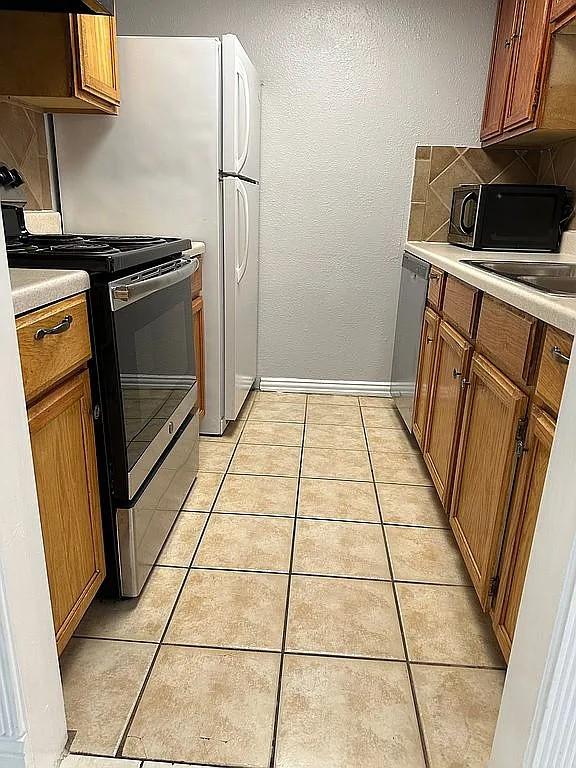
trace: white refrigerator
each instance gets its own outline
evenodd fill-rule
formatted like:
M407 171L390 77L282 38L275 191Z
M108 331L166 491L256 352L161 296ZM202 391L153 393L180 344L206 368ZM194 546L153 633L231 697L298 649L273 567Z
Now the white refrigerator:
M229 420L235 419L256 377L257 346L261 84L256 70L235 35L224 35L222 39L183 37L120 37L118 41L121 91L121 103L119 116L57 115L54 119L56 151L64 232L86 234L164 235L206 242L203 266L203 290L205 310L206 411L200 432L220 435Z

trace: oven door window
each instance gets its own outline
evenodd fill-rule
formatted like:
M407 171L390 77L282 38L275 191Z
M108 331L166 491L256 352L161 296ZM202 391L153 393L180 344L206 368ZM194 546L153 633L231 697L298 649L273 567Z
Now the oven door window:
M123 405L126 449L129 474L151 448L154 455L146 462L152 466L169 441L169 435L176 431L195 406L196 376L190 279L186 279L147 294L122 306L120 302L115 302L114 320Z

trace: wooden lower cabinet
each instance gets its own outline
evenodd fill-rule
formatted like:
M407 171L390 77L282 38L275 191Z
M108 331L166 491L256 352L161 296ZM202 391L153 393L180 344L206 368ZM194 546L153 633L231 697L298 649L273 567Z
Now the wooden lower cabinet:
M521 597L548 465L555 428L555 421L534 405L529 420L525 446L514 491L500 565L499 585L492 613L493 627L501 649L507 661L508 660L515 629Z
M417 378L413 422L413 433L420 447L424 450L424 443L426 431L430 389L431 385L435 350L440 320L438 315L431 309L427 308L424 315L420 346L419 362Z
M204 317L204 305L202 296L197 296L192 303L192 307L194 327L194 339L196 363L196 372L198 384L198 409L201 416L205 414L205 357L204 340L205 336Z
M491 363L476 352L472 360L458 454L458 459L451 508L451 525L482 606L485 611L489 602L492 579L496 570L504 522L508 507L513 476L516 464L516 440L527 406L528 397Z
M58 651L61 653L104 579L105 569L89 374L84 369L58 386L29 408L28 417L46 562Z
M464 392L461 383L468 373L471 345L447 323L440 322L430 391L427 424L423 455L439 495L446 509L448 509L451 490L454 464L464 398Z

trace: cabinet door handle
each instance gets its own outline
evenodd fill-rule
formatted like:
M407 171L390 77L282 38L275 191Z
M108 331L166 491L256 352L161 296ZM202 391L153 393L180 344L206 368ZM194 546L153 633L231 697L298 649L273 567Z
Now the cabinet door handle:
M431 273L429 279L432 280L436 281L440 280L441 276L440 274L435 273Z
M556 361L562 363L560 364L569 365L570 357L563 354L560 347L556 346L552 346L550 350L552 356Z
M427 337L426 339L426 343L429 344L430 344L434 341L433 337Z
M73 322L73 317L67 314L60 323L52 327L39 329L35 332L34 337L37 340L42 340L45 336L52 335L57 335L69 330Z
M462 390L466 389L466 387L470 386L470 380L463 378L462 377L460 385Z
M454 379L460 378L462 376L462 372L457 370L458 369L454 368L452 374Z

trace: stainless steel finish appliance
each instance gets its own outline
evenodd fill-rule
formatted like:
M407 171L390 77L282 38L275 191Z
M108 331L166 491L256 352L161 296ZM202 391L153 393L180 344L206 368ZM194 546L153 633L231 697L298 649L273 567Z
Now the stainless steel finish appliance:
M547 293L562 296L576 296L576 264L570 263L529 262L521 261L486 261L464 260L462 262L514 281L519 282Z
M120 567L121 592L124 597L138 596L155 563L164 542L179 513L190 487L191 481L197 475L199 460L199 417L197 411L194 416L186 422L160 466L142 493L133 505L116 509L116 520Z
M406 252L403 255L396 325L391 388L394 402L411 433L419 351L420 335L426 299L430 267L428 263Z
M489 184L460 185L453 192L448 239L450 243L476 250L546 252L558 252L563 223L570 214L570 200L568 191L565 186L546 185Z

